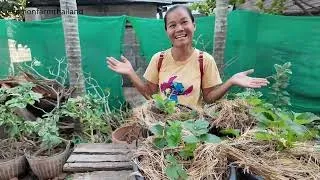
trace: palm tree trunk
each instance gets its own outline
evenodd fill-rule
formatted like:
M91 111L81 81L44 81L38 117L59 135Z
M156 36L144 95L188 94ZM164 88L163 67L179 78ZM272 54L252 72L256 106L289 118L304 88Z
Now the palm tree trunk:
M60 0L60 6L63 26L64 32L65 41L66 55L68 60L69 82L71 87L75 88L75 90L72 94L72 97L76 97L85 93L85 86L81 60L81 52L79 36L78 28L78 24L77 5L76 0Z
M228 5L228 0L216 0L216 7L215 18L214 47L213 51L214 53L214 57L220 72L221 76L223 75L224 54L226 41L227 23Z

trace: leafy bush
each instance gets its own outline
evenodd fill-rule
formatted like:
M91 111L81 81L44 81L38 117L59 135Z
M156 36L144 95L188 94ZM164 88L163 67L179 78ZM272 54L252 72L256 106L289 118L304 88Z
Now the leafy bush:
M103 107L105 102L101 99L95 96L89 94L81 97L74 98L70 98L61 106L60 113L63 116L68 116L79 120L82 127L82 131L84 138L92 143L99 142L104 142L108 141L108 137L111 133L111 128L109 124L106 119L104 119L105 115L105 111Z

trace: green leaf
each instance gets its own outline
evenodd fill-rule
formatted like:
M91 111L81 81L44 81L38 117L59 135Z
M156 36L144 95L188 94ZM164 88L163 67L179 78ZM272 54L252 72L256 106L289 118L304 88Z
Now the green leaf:
M300 125L290 120L286 120L287 128L292 131L299 136L303 136L308 130L307 127L306 127L302 125Z
M241 130L237 129L227 128L229 129L224 129L219 132L225 135L234 135L236 137L240 136L240 131Z
M196 120L195 123L195 127L196 131L198 129L207 129L208 125L209 127L209 122L204 120Z
M183 127L191 132L194 130L194 126L193 128L194 124L194 120L186 120L188 121L184 121L182 124Z
M196 136L192 135L190 135L183 138L183 140L184 142L189 143L198 143L199 141L199 140Z
M312 113L306 112L308 113L294 113L294 118L295 116L294 121L295 123L303 125L305 124L309 124L314 121L316 120L320 120L320 117L319 117Z
M179 176L178 172L179 168L180 167L174 166L168 166L165 170L166 175L167 175L170 180L178 180Z
M261 132L256 132L255 135L255 137L257 140L270 141L273 139L273 135L269 134L270 133L259 131Z
M168 162L168 166L166 167L165 172L168 177L170 180L174 180L187 179L188 177L188 176L182 165L178 163L174 156L170 154L166 156L166 161Z
M193 143L189 144L186 144L184 148L183 147L182 151L179 152L179 154L182 158L186 159L190 157L193 157L193 153L197 147L197 143Z
M200 136L207 133L208 132L208 128L209 124L207 121L203 120L198 120L194 122L194 120L190 120L183 122L183 127L188 130L194 135L196 136Z
M205 134L201 136L200 135L200 139L205 142L210 143L220 143L221 141L220 137L216 136L212 134Z
M155 124L157 125L152 126L150 130L151 132L157 136L163 136L164 132L164 127L159 124Z
M184 180L188 179L188 175L186 171L184 170L182 165L181 164L179 170L178 168L178 172L180 179L179 180L181 179Z
M168 131L167 134L166 140L168 144L168 147L176 147L180 144L181 140L181 130L180 132L176 131Z
M174 156L172 154L168 154L167 156L166 154L166 161L170 163L171 164L177 164L178 163Z
M249 104L253 106L256 106L261 104L263 102L258 98L250 98L247 100L248 104Z

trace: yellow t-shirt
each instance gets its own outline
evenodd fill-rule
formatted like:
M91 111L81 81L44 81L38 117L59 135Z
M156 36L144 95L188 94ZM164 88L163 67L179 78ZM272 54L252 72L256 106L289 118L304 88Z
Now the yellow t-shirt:
M197 108L201 105L202 101L201 88L200 89L201 79L201 75L199 59L199 55L200 51L196 48L193 53L187 60L183 61L175 61L172 57L171 48L165 51L163 60L161 66L159 73L158 70L158 63L160 56L161 52L156 53L152 58L148 66L144 75L145 79L155 84L159 85L160 92L167 97L179 103L193 108ZM202 88L207 88L215 86L222 83L216 64L213 57L209 54L203 51L203 67Z

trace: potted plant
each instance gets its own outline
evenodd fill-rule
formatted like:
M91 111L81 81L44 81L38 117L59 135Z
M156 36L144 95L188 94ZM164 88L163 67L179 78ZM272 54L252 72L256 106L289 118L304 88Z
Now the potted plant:
M48 179L56 177L63 171L63 166L65 162L70 154L70 142L60 137L59 136L59 129L57 125L57 121L59 120L59 115L56 113L49 113L45 114L43 118L38 118L36 122L32 122L33 126L33 131L36 135L34 140L41 140L36 144L41 144L36 148L26 152L25 155L32 171L40 179Z
M9 138L1 140L0 145L1 152L0 153L0 179L10 179L16 177L25 173L27 164L26 159L24 155L24 149L30 147L32 143L31 141L28 141L26 137L32 133L32 128L31 123L15 113L18 110L24 110L27 105L32 105L42 97L41 94L36 93L31 90L35 86L31 83L23 83L19 85L12 88L8 87L4 87L0 88L0 126L4 127Z
M107 114L104 108L105 99L89 94L83 96L79 96L76 98L70 98L64 103L62 105L59 111L60 115L66 118L67 117L74 119L74 122L78 123L79 129L76 135L82 137L82 142L99 143L106 143L110 142L111 127L106 115Z

